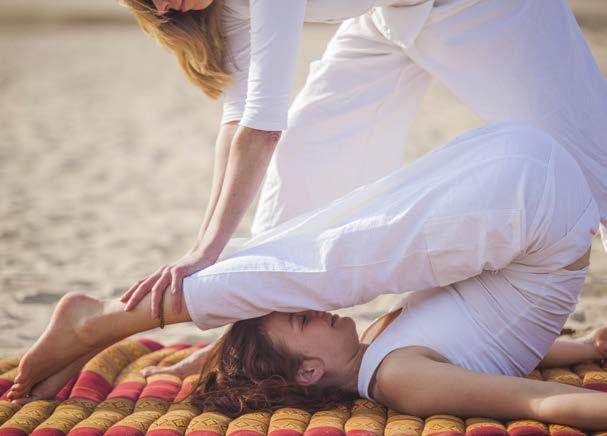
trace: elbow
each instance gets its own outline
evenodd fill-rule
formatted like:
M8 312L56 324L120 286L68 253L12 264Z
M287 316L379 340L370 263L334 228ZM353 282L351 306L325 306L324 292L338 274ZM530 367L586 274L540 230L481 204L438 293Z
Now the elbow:
M258 150L268 150L273 152L281 137L282 131L268 131L255 129L243 126L239 126L233 146L238 149L239 148L250 150L252 147Z
M261 138L261 141L265 144L275 147L278 143L281 137L282 133L282 131L270 131L256 130ZM251 129L254 130L256 129Z

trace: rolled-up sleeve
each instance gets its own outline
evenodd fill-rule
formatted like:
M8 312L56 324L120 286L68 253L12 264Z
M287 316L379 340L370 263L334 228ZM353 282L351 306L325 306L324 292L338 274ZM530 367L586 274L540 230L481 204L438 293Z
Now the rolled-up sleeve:
M297 55L300 43L304 20L306 0L250 0L250 56L245 109L240 124L251 128L269 131L285 130L287 126L288 111L291 93L294 80Z

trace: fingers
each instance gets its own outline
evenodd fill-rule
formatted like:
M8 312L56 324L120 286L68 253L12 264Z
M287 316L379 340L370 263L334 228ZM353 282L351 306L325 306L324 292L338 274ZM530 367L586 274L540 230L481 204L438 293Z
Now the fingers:
M143 281L138 285L132 293L124 309L125 311L129 311L136 307L139 302L149 293L152 287L160 277L164 270L164 267L163 267Z
M134 284L120 297L120 301L124 303L128 300L138 287L144 280L145 279L141 279Z
M165 269L154 285L151 290L151 310L152 318L155 318L159 316L161 302L163 293L167 287L170 283L171 277L170 272Z
M179 313L181 311L183 287L183 279L185 275L178 269L173 269L171 272L171 295L172 309L175 314Z

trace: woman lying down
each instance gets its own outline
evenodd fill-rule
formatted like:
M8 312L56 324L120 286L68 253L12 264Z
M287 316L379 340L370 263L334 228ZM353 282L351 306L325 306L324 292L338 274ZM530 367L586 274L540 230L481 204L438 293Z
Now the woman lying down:
M194 396L201 405L233 416L247 411L286 406L304 407L312 411L358 395L378 401L402 413L423 416L441 413L502 419L528 418L594 430L607 428L607 394L559 383L524 379L534 368L567 365L607 356L607 326L596 330L580 342L556 340L568 316L573 312L588 269L591 240L598 228L599 212L581 170L568 152L543 132L515 123L489 126L466 134L382 179L357 189L325 207L294 219L248 241L214 265L187 278L184 285L185 308L162 311L166 323L193 321L201 330L234 323L220 340L180 366L202 372L204 377ZM159 321L149 316L150 294L133 311L126 311L119 300L104 301L71 292L59 302L47 330L23 358L9 398L22 402L52 396L93 355L114 342L157 326ZM354 321L325 312L362 303L386 293L403 294L402 308L380 318L358 339Z

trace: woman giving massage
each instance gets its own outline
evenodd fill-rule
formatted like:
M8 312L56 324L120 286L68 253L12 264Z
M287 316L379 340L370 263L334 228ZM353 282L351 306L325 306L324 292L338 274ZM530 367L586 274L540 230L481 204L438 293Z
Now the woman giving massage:
M607 356L607 328L597 329L580 342L555 340L576 303L587 271L591 240L597 229L599 214L587 183L575 160L555 140L536 129L515 123L488 126L462 136L404 168L356 190L324 207L300 216L225 251L218 263L187 278L184 283L185 309L160 311L164 323L193 321L201 330L236 322L218 342L189 361L191 373L202 369L204 377L195 395L202 405L233 415L253 409L292 406L316 408L357 395L371 398L403 413L425 416L438 413L485 416L503 419L524 417L592 429L607 429L607 394L572 386L523 378L537 366L566 365ZM60 301L46 331L22 359L9 397L21 402L53 395L87 360L104 347L130 335L156 327L159 322L150 316L151 293L133 311L126 311L119 300L102 301L80 294L68 294ZM358 339L353 321L324 312L366 302L385 292L403 294L403 310L394 310L375 323Z
M407 135L418 107L432 79L438 79L488 123L522 121L544 130L565 147L580 165L599 208L603 223L607 225L607 193L605 139L605 121L607 117L607 84L565 0L119 0L131 10L143 29L175 53L188 78L213 99L223 95L223 113L217 136L213 180L208 205L197 236L189 252L134 284L123 297L129 310L149 291L156 302L166 287L172 289L167 298L177 310L182 302L183 278L216 262L258 191L261 196L251 230L255 236L294 217L326 205L353 190L387 175L402 166ZM306 83L289 108L304 21L342 22L322 56L311 64Z

